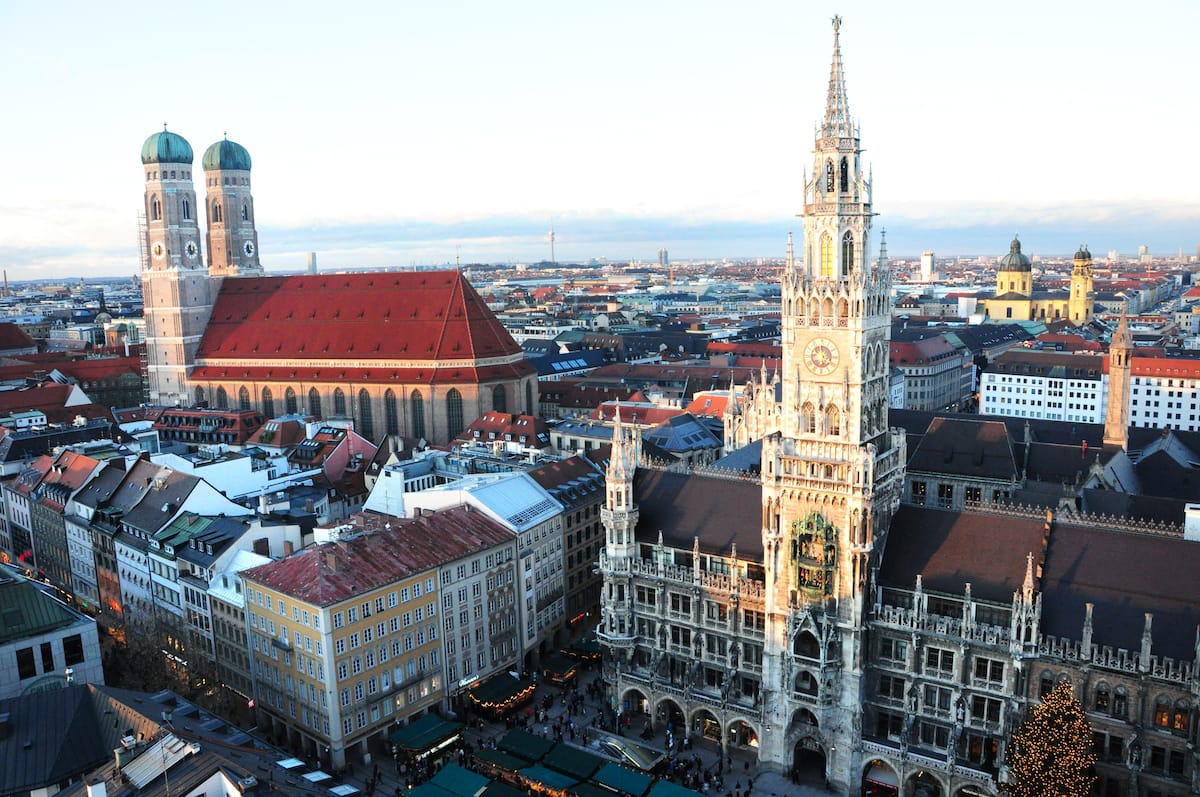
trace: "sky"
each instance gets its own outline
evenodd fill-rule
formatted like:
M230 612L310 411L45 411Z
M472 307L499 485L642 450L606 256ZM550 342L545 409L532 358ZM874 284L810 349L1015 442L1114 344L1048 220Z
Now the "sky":
M839 13L848 96L876 182L876 230L885 226L891 254L1003 254L1016 231L1030 254L1070 253L1082 241L1094 252L1196 253L1200 238L1200 110L1196 87L1195 33L1200 27L1197 0L1007 2L842 2L611 0L604 2L224 2L157 4L67 2L0 4L0 153L0 264L12 280L131 275L138 271L137 216L143 205L142 142L164 124L190 141L197 158L224 134L250 151L261 260L269 271L300 270L313 250L322 268L549 259L548 229L554 226L558 261L655 259L661 245L675 258L781 257L800 208L804 172L811 169L814 124L823 116L832 44L830 17Z

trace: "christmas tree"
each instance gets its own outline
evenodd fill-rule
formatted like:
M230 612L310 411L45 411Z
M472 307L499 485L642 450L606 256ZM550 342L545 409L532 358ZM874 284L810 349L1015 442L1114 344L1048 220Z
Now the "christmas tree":
M1091 728L1080 703L1073 695L1071 685L1063 682L1033 708L1029 716L1012 738L1008 750L1010 773L1005 792L1012 797L1085 797L1089 795L1096 780L1093 768L1096 758Z

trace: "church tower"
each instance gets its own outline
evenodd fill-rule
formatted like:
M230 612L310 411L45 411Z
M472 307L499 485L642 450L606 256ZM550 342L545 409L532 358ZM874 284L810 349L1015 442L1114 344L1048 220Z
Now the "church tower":
M833 51L825 115L816 133L813 174L804 187L802 255L799 259L790 248L782 276L783 375L777 426L762 439L763 535L767 619L763 662L764 722L769 728L792 729L797 712L811 709L792 698L802 685L815 684L819 692L817 717L831 782L847 784L859 767L855 713L862 704L863 620L870 572L877 566L889 520L898 506L905 462L903 433L887 427L891 277L885 261L872 265L869 252L872 212L872 180L863 173L859 133L850 115L839 42L841 19L835 16ZM760 738L760 760L788 761L797 740L790 731Z
M1076 326L1083 326L1093 321L1094 295L1092 267L1092 257L1085 243L1075 254L1070 285L1070 296L1068 302L1068 319Z
M202 262L196 200L192 177L193 151L184 138L166 130L150 135L143 146L141 156L145 177L144 242L141 268L147 350L147 368L150 404L188 405L192 402L187 389L188 370L192 366L212 308L208 273Z
M610 645L632 656L635 641L633 611L633 592L631 562L638 555L635 534L639 513L634 497L634 479L640 455L640 435L637 427L627 427L622 423L618 404L615 417L610 458L606 473L606 501L601 510L601 521L606 533L606 542L600 553L600 568L607 574L601 598L601 623L609 631Z
M1134 347L1132 337L1128 329L1126 315L1123 310L1118 326L1111 339L1109 353L1109 378L1108 382L1106 416L1103 443L1107 446L1118 446L1126 449L1129 420L1129 403L1131 376L1131 360Z
M202 161L206 182L207 251L209 272L213 277L244 276L261 276L263 272L258 253L258 241L254 221L254 209L250 182L251 160L248 151L237 143L224 139L210 146L204 154Z

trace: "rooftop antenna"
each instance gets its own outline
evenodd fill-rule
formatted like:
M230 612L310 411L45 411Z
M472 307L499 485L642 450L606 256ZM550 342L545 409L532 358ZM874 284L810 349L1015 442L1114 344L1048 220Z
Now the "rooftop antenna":
M460 245L456 244L456 256L455 260L456 270L460 270Z

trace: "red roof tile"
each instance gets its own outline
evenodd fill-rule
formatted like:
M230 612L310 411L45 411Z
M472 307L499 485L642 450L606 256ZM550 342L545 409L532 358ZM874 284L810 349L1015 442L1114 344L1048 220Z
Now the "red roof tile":
M483 513L460 506L408 520L374 513L362 513L352 517L349 523L369 533L349 539L318 545L278 561L245 571L243 575L247 580L316 606L327 606L431 569L469 554L513 540L515 535Z
M20 349L36 348L37 344L21 327L14 323L5 322L0 324L0 351Z
M388 359L428 361L472 359L520 354L521 350L468 282L457 271L435 271L337 275L242 278L223 282L198 353L200 379L224 360L301 358L318 364L322 360L365 360ZM360 381L383 381L391 378L387 369L365 374L361 368L344 378ZM294 369L285 367L269 378L287 379ZM339 380L340 368L325 375ZM322 378L297 374L297 378Z

